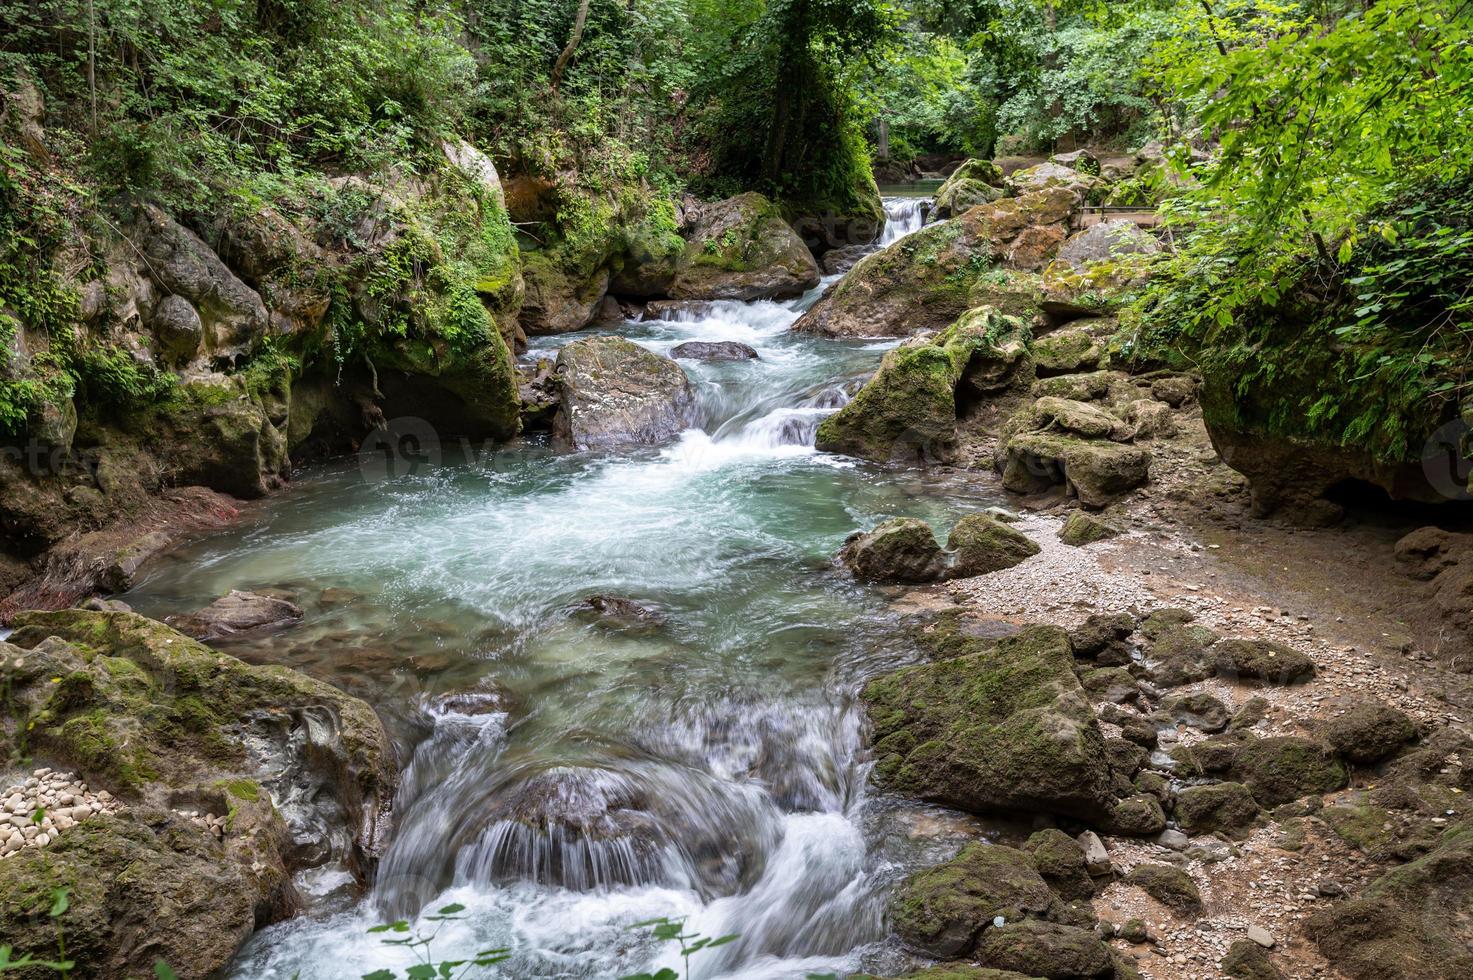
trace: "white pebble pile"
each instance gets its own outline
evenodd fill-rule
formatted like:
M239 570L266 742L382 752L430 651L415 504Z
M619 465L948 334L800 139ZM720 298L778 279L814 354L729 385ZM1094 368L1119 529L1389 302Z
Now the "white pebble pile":
M44 847L68 829L100 812L115 812L122 807L107 790L91 793L82 780L73 774L42 768L37 770L21 784L9 787L0 794L0 859L9 857L28 847ZM40 822L34 818L40 810Z

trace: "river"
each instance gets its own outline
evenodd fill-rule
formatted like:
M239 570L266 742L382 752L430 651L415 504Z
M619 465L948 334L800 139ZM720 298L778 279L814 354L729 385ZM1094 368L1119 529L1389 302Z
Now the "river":
M370 701L389 725L404 767L392 840L368 895L355 895L345 871L326 868L302 876L307 913L259 932L236 959L238 978L351 978L413 960L366 932L372 925L458 903L466 910L440 927L432 948L441 958L509 946L513 957L487 976L607 978L679 964L677 950L632 925L657 916L685 917L687 931L740 938L691 959L691 976L775 980L882 965L898 955L885 941L884 897L905 869L944 855L961 830L944 816L869 792L863 719L855 694L863 679L915 657L913 647L881 596L839 574L830 561L848 534L892 516L919 515L944 530L958 514L998 503L969 488L816 452L814 428L875 365L888 343L827 341L788 330L823 287L794 302L717 303L701 317L625 324L618 332L661 354L683 340L739 340L759 350L759 361L682 364L698 386L704 419L667 446L608 454L561 453L535 440L500 449L444 446L407 468L345 461L308 471L236 527L197 542L156 566L126 599L152 616L196 607L231 589L287 589L308 612L301 628L225 647L246 660L295 666ZM592 594L626 597L654 608L665 621L611 626L573 611ZM919 226L918 200L891 200L887 243ZM529 356L549 356L564 338L535 338Z

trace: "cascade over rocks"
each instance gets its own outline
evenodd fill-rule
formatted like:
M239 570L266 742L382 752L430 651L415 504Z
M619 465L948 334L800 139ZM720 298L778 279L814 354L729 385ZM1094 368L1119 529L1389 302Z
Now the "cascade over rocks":
M366 704L285 668L247 666L160 624L128 612L28 612L15 618L16 632L0 649L12 695L0 709L0 727L32 723L31 744L38 757L83 774L90 786L107 790L122 806L66 828L45 847L29 847L5 859L0 878L0 934L20 952L54 949L55 925L45 914L56 886L71 888L65 935L68 954L109 976L145 976L160 957L185 976L204 977L222 968L255 927L293 914L298 901L289 877L295 871L334 862L363 877L384 842L395 779L392 748L378 719ZM220 836L185 813L201 811L224 820ZM134 931L139 922L149 923L146 943Z
M694 388L682 369L672 359L663 357L620 337L604 336L575 341L561 348L555 364L561 398L554 424L554 433L577 449L605 449L622 445L659 443L671 438L695 422L696 404Z

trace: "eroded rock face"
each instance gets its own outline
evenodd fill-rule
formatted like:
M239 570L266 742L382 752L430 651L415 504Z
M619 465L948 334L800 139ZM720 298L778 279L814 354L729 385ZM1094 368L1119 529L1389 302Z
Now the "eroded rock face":
M9 728L27 719L46 719L31 730L33 752L83 774L91 787L108 790L123 806L75 824L50 844L6 859L0 893L0 933L22 953L54 950L55 926L45 915L53 887L64 883L72 889L66 921L68 951L104 976L146 975L161 956L184 976L203 977L221 969L256 925L290 915L297 903L289 879L293 870L334 861L363 874L382 847L395 783L392 747L369 706L289 669L247 666L158 623L126 612L69 611L19 614L11 643L0 645L13 696L0 710L0 723ZM219 837L180 811L230 815ZM149 943L138 943L135 927L148 922Z
M937 662L908 667L870 682L862 694L875 728L876 779L890 790L974 812L1005 810L1044 811L1103 821L1115 804L1106 747L1093 712L1076 677L1067 633L1050 627L1032 627L1014 636L993 642L978 640L965 644L971 652Z
M694 388L682 369L672 360L653 353L623 338L608 336L576 341L561 348L555 366L561 394L553 431L577 449L602 449L621 445L662 443L695 422L696 402Z
M673 299L723 299L746 300L795 297L819 284L820 272L812 253L783 217L780 209L760 194L750 193L698 206L694 212L685 252L681 257L668 291Z

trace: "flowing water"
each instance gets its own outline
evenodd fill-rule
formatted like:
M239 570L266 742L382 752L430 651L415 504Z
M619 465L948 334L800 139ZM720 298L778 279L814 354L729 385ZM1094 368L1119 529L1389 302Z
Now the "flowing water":
M699 386L703 422L664 447L600 455L557 452L534 441L510 448L442 447L421 466L389 476L349 461L308 474L233 531L203 540L155 568L127 600L154 616L198 606L231 589L285 588L307 609L307 622L293 631L228 647L245 659L297 667L371 701L388 723L404 764L393 838L368 896L353 895L347 874L327 868L302 877L308 913L258 933L239 956L234 975L243 978L351 978L410 959L365 932L371 925L457 903L467 910L438 932L434 948L443 956L502 946L515 950L498 977L606 977L679 964L676 952L632 925L657 916L686 917L688 931L740 938L692 959L692 976L778 979L886 963L884 897L903 870L950 847L943 817L867 793L863 720L854 695L862 679L914 657L913 646L879 597L835 571L830 560L850 532L894 515L918 515L942 526L995 500L814 451L813 430L875 365L885 346L820 340L787 329L819 290L795 302L717 303L699 317L625 325L618 332L662 354L683 340L739 340L759 350L759 361L683 365ZM628 598L656 610L652 617L610 621L580 613L578 603L593 593ZM920 225L916 202L890 202L895 237ZM570 338L539 338L532 357Z

